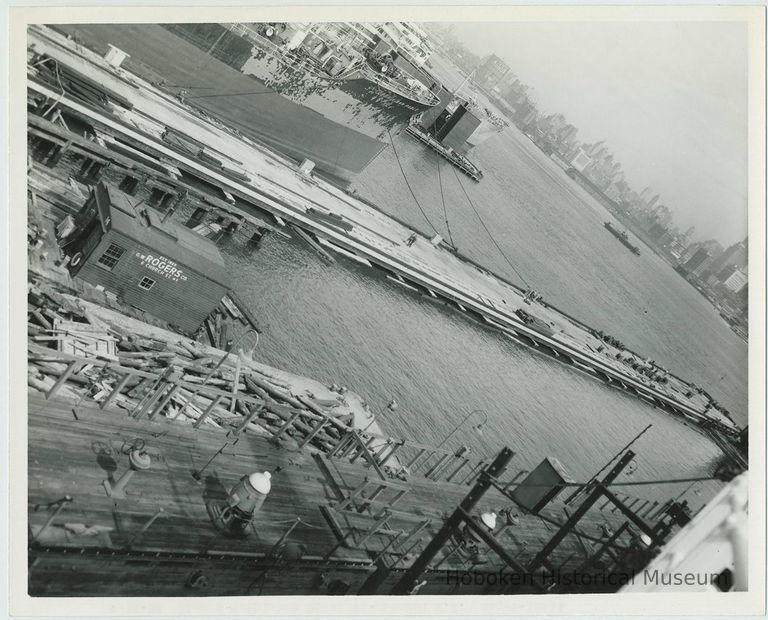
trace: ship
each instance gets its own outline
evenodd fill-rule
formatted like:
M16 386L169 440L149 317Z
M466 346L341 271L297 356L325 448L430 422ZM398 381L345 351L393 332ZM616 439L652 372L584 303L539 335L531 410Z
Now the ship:
M640 255L640 251L638 247L632 244L629 239L628 235L626 231L621 231L616 228L609 222L604 222L604 227L612 234L626 247L632 252L636 255Z
M420 141L477 183L483 178L483 174L477 165L468 159L467 154L471 149L505 129L510 123L481 105L472 97L449 91L442 89L440 96L440 104L412 117L406 129L406 133Z

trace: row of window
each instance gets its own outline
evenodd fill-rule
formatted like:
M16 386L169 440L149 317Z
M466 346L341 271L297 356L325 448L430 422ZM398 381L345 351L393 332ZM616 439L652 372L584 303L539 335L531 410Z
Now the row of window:
M110 244L103 254L97 259L97 264L102 268L108 271L112 271L126 251L126 249L115 243L110 243ZM143 276L138 285L141 289L149 291L155 285L156 281L149 277Z

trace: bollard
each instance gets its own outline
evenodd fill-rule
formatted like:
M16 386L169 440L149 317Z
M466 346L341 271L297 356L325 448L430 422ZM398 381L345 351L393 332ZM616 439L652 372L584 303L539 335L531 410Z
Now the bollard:
M129 469L124 472L113 486L108 479L103 481L107 495L116 499L126 499L125 489L136 471L145 470L149 469L151 465L151 458L147 453L139 449L133 449L129 454Z
M49 517L44 524L32 538L33 541L37 541L53 522L54 520L60 513L64 508L66 504L72 502L73 500L72 496L66 494L62 499L57 502L58 505L56 509Z

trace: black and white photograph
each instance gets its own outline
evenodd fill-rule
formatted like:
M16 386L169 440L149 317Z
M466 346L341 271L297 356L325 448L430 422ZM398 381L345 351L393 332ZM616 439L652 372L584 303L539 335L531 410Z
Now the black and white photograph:
M319 8L124 10L35 10L11 23L12 122L10 227L19 251L11 257L11 388L19 400L11 418L13 508L17 519L15 584L26 604L61 614L84 600L111 599L113 614L128 610L134 598L175 601L189 613L214 613L236 600L248 614L280 604L309 613L365 595L389 596L376 609L401 612L432 601L448 615L482 607L452 608L457 600L487 601L501 611L572 600L582 611L632 598L632 610L667 609L665 594L681 595L716 614L765 607L765 398L764 7L597 8L447 8L356 10Z

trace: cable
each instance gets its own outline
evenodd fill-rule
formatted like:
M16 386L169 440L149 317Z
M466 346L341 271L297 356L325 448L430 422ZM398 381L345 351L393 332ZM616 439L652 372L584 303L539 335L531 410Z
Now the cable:
M269 90L267 91L254 91L250 92L230 93L224 93L194 96L190 97L186 97L187 100L194 99L233 96L259 95L266 94L279 94L275 91Z
M454 167L452 166L453 173L467 200L472 209L494 245L498 251L528 289L531 289L530 285L527 281L517 269L503 251L486 225L473 203L462 183Z
M695 477L679 479L646 480L640 481L614 482L604 483L600 481L584 482L565 482L555 485L560 488L571 487L586 487L584 488L605 487L643 486L652 485L675 484L710 481L722 481L721 479L713 476ZM538 488L550 488L552 484L536 483L526 483L524 482L504 484L496 479L492 479L491 484L500 490L507 488L515 487Z
M444 196L444 191L441 176L441 164L442 158L438 157L436 159L439 184L444 218L451 246L456 247L453 240L451 231L448 219L447 214L446 204Z
M389 135L391 145L399 167L405 182L412 196L424 218L436 234L438 231L429 219L424 210L421 206L406 176L392 138L390 129L387 126L387 132Z

